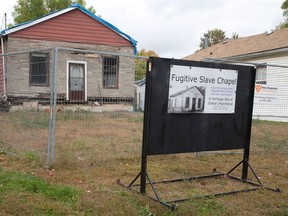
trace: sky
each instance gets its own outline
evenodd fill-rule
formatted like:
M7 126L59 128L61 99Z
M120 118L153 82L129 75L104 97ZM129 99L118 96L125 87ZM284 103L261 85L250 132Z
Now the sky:
M241 37L259 34L273 30L280 22L284 21L283 12L281 6L284 0L86 0L87 7L92 6L96 9L96 15L100 15L103 19L109 22L138 41L137 49L154 50L160 57L175 58L182 58L193 53L199 49L200 39L206 33L210 30L217 28L225 32L227 37L231 37L233 33L237 33ZM13 23L12 12L17 0L8 0L1 2L0 12L1 24L3 28L4 20L4 13L7 13L7 23Z

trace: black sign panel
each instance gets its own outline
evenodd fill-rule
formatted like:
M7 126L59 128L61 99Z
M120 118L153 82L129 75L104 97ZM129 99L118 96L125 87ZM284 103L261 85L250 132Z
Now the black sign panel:
M159 58L150 58L147 67L145 104L144 131L143 147L148 155L179 153L207 151L235 149L249 148L252 116L255 76L255 70L253 67L234 65L180 60Z

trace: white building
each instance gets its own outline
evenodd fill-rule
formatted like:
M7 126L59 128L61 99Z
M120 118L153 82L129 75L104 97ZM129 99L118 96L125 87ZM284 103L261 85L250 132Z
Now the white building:
M183 58L185 60L208 61L237 64L243 64L254 65L256 68L256 84L269 88L271 86L277 88L277 96L272 100L267 100L263 103L259 103L259 100L254 100L253 117L258 119L280 121L288 121L288 28L269 33L265 33L229 40L196 52Z

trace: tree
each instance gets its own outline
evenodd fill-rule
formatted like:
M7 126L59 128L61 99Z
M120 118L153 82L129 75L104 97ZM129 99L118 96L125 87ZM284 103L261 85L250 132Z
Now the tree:
M36 19L42 16L57 10L60 10L66 8L70 5L74 3L75 3L79 4L86 8L86 1L84 0L17 0L17 4L14 7L14 12L12 12L12 15L14 19L14 23L17 24L25 22L31 20ZM89 11L95 14L97 12L96 11L92 5L91 7L87 8Z
M16 24L30 20L44 15L47 11L43 3L43 0L18 0L17 3L18 4L14 6L14 11L12 14L12 15L14 18L14 23Z
M232 35L231 39L238 39L239 37L239 35L235 32L233 32Z
M286 0L282 3L281 8L283 10L284 22L281 22L277 27L276 25L276 29L288 28L288 0Z
M220 29L214 28L216 29L208 30L208 32L204 34L204 37L201 37L200 40L200 48L203 49L205 48L205 37L207 37L208 47L212 46L213 45L217 44L224 41L228 39L225 34L225 32Z
M144 78L145 78L146 74L146 60L138 58L135 61L135 80L140 80ZM149 51L144 50L146 49L141 49L141 50L137 52L137 56L148 56L159 57L157 53L151 50Z
M214 28L216 29L210 30L208 30L208 32L204 34L204 37L200 38L200 49L205 49L205 37L207 37L208 47L210 47L211 46L227 40L236 39L240 38L239 37L239 35L235 32L233 32L231 38L227 37L226 38L225 32L220 29Z

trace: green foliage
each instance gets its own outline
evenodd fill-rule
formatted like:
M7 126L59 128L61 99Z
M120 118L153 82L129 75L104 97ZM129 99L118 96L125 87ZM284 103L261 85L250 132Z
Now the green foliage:
M213 45L217 44L224 41L228 39L225 34L225 32L220 29L214 28L216 29L208 30L208 32L204 34L204 36L200 38L200 48L203 49L205 48L205 36L207 36L208 40L208 47L212 46Z
M134 198L132 194L125 192L127 191L122 191L121 193L120 191L120 196L124 199L131 205L138 209L139 215L144 216L154 216L157 214L151 213L149 206L147 205L144 206Z
M288 18L288 0L285 0L282 4L281 9L285 11L283 11L283 16Z
M203 49L205 48L205 36L207 36L208 42L208 47L210 47L211 46L227 40L230 39L238 39L239 37L239 35L235 32L232 33L232 37L230 38L226 36L224 31L220 29L214 28L216 29L208 30L208 32L203 35L204 36L200 38L200 48Z
M202 201L197 202L193 202L193 204L197 209L201 216L202 215L222 215L222 214L224 211L224 206L216 201L212 196L211 198L209 198L205 199L205 202L200 202Z
M71 0L63 0L59 1L59 0L54 1L48 0L44 0L45 3L47 7L45 8L47 8L47 12L49 13L57 10L62 9L67 7L72 3Z
M91 115L93 114L89 111L81 111L77 112L67 111L63 111L65 112L61 112L61 114L58 114L57 118L61 119L59 120L70 121L75 121L73 120L82 121L92 122L96 120L97 120L97 115Z
M20 23L33 19L37 18L47 13L47 11L43 3L43 0L18 0L17 3L18 4L14 6L14 11L12 14L12 15L14 18L14 23L16 24Z
M276 30L279 29L288 28L288 21L284 22L281 22L277 27L276 25Z
M145 78L146 72L146 61L142 60L135 60L137 61L135 65L135 80L140 80L144 78Z
M32 163L38 163L40 159L40 158L39 154L38 154L34 152L27 152L26 154L26 158L27 162L31 164Z
M48 128L49 124L49 114L47 113L36 113L35 111L34 115L30 115L32 114L28 112L19 112L21 125L24 127L29 128L37 127L44 128Z
M232 35L231 39L238 39L239 37L239 35L235 32L233 32Z
M155 216L156 214L151 213L148 205L147 204L144 208L144 206L140 206L140 211L142 216Z
M74 3L75 3L79 4L86 8L86 1L84 0L52 0L54 1L48 0L18 0L16 5L14 7L14 13L13 11L12 15L14 18L14 23L17 24L21 23L38 18L49 13L66 8L70 5ZM95 14L97 12L96 11L92 5L91 7L87 8L89 11Z
M145 78L146 74L146 59L136 59L135 62L135 80L141 80L141 79ZM150 57L148 56L155 57L159 57L157 53L151 50L147 51L144 49L141 50L137 52L137 56L145 56Z
M288 28L288 0L286 0L282 3L281 8L283 11L283 13L284 21L282 22L277 26L276 25L276 30L279 29Z

